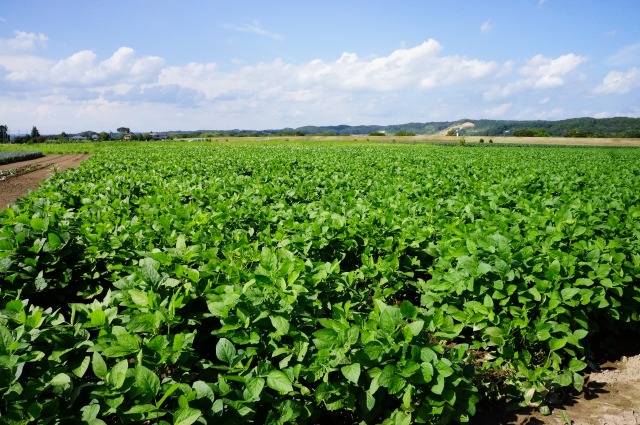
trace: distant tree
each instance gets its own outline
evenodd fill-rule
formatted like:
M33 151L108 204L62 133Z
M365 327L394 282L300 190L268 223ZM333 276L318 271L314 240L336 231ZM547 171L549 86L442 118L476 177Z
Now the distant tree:
M513 136L520 137L550 137L550 135L546 130L542 129L524 128L526 129L518 129L513 131Z
M574 130L567 131L564 135L564 137L579 138L585 138L591 136L588 132L581 130L574 129Z
M68 137L67 133L63 131L59 136L60 139L68 139Z
M40 134L36 126L33 126L30 134L32 139L36 139L36 138L40 137Z
M8 126L4 125L0 125L0 143L10 143L10 138L8 128Z
M456 130L454 129L449 130L446 134L446 136L456 136Z
M385 136L387 135L383 132L377 131L373 131L375 132L371 132L370 131L369 136Z
M126 127L121 127L117 128L117 130L118 132L123 134L130 133L130 128Z
M100 141L107 141L111 139L110 134L106 132L102 131L104 132L99 133L99 135L98 136Z
M399 131L394 134L396 136L415 136L416 134L412 132L408 131Z

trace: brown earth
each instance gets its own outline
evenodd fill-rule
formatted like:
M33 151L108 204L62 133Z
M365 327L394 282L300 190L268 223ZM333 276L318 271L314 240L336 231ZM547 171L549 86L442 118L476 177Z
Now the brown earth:
M517 413L509 413L496 411L488 412L482 412L470 422L474 425L504 424L523 425L640 425L640 354L629 357L624 356L615 362L608 362L601 365L601 370L590 374L586 379L587 383L582 393L577 395L568 395L552 410L550 415L543 415L534 409L526 409Z
M0 210L5 208L30 191L37 189L39 187L39 183L47 179L53 172L60 172L68 169L77 167L81 162L89 157L89 154L73 154L71 155L48 155L44 157L32 160L19 162L0 166L0 170L8 170L13 169L18 172L18 175L12 176L6 176L4 180L0 180Z

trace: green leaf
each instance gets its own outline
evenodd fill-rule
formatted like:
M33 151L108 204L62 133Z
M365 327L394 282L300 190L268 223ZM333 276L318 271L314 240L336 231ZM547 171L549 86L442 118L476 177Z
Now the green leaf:
M572 298L580 292L580 288L566 288L561 291L561 295L564 301L565 300L566 301L571 299Z
M483 275L488 273L491 272L492 268L492 266L491 265L487 263L481 262L478 266L477 272L479 275Z
M196 422L202 415L200 410L187 407L188 408L178 409L174 414L174 425L190 425Z
M53 233L48 233L47 238L48 236L48 242L49 248L51 251L55 251L59 250L62 246L62 242L60 238L57 234Z
M446 362L441 360L435 363L435 367L439 374L445 377L451 376L454 372L453 368L448 364Z
M586 363L580 360L574 358L570 360L569 366L569 370L573 372L579 372L585 369L587 365Z
M584 329L577 329L577 330L573 332L574 336L579 340L584 338L588 335L588 331Z
M134 370L134 379L135 377L134 385L141 393L151 397L155 397L158 393L160 389L160 381L158 377L154 372L142 365L137 365Z
M65 388L70 387L71 383L71 379L68 374L63 373L59 373L50 381L50 385L54 386L58 386L65 387Z
M253 400L258 400L263 389L265 384L264 379L259 377L255 377L247 381L245 387L245 391L244 398L246 401Z
M196 391L196 399L207 399L214 402L215 395L211 387L206 382L202 381L196 381L192 384L192 388Z
M341 368L341 371L347 380L352 382L357 385L359 377L361 372L361 368L359 363L353 363L355 364L346 365Z
M431 391L435 394L441 395L444 390L445 384L445 377L442 375L438 375L436 379L436 384L431 387Z
M410 302L406 300L401 303L400 308L402 315L406 318L411 318L409 319L415 318L417 314L417 310L415 306Z
M124 383L126 377L126 373L128 369L128 360L125 359L120 361L111 369L107 375L106 381L112 388L117 389L121 387Z
M270 319L273 326L278 332L279 333L283 335L287 335L289 331L289 323L286 319L281 316L271 316Z
M97 309L88 314L89 322L90 326L95 327L102 327L105 325L107 317L104 311L99 309Z
M275 370L270 372L267 376L267 386L277 391L282 394L291 392L293 389L291 382L288 377L284 373L280 371Z
M424 321L420 320L418 320L408 324L407 327L410 331L413 336L418 336L423 329L424 325Z
M36 232L43 232L47 229L48 225L47 221L41 218L37 217L33 217L30 221L30 225L32 229Z
M553 351L558 350L562 348L566 345L567 341L567 339L563 338L551 338L549 341L549 348Z
M91 367L92 365L92 370L95 376L103 380L107 377L107 370L108 372L107 366L102 356L98 352L94 352L92 356L92 360Z
M72 371L75 376L79 377L83 377L86 372L88 369L91 363L91 359L89 356L85 356L78 364L78 365L72 368Z
M225 338L221 338L216 345L216 356L219 360L228 364L232 364L231 363L236 354L236 350L232 342Z

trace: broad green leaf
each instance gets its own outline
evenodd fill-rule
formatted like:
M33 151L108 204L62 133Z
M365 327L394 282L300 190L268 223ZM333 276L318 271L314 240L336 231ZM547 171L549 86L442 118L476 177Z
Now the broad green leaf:
M160 380L154 372L142 365L137 365L134 370L135 386L141 393L151 397L155 397L158 393L160 389Z
M408 324L407 326L410 330L411 334L414 336L418 336L423 329L424 325L424 321L420 320L418 320Z
M192 388L196 391L196 399L207 399L211 401L215 400L215 395L211 387L206 382L202 381L196 381L192 384Z
M57 234L49 232L47 236L48 238L48 242L49 248L51 251L55 251L59 250L62 246L62 242L60 238Z
M585 369L587 365L586 363L580 360L574 358L570 360L569 365L569 369L574 372L579 372Z
M448 364L444 361L442 360L435 363L435 367L439 374L445 377L451 376L454 372L453 368Z
M361 372L361 368L359 363L353 363L355 364L346 365L341 368L342 373L347 380L352 382L357 385L359 377Z
M271 316L270 319L272 325L278 332L279 333L283 335L287 335L289 331L289 323L286 319L281 316Z
M60 373L55 376L54 376L50 382L50 385L55 386L65 387L69 387L71 384L71 379L68 374L62 373Z
M414 319L417 314L417 310L415 306L410 302L405 300L401 303L400 308L402 315L406 318Z
M293 389L291 382L288 377L284 373L280 371L275 370L270 372L267 376L267 386L277 391L282 394L291 392Z
M549 341L549 348L553 351L558 350L562 348L566 345L567 341L565 338L551 338Z
M95 376L103 380L106 379L108 370L107 366L102 356L98 352L94 352L92 356L92 363L91 361L92 370Z
M216 356L219 360L228 364L232 364L231 363L236 354L236 350L232 342L225 338L221 338L216 345Z
M78 377L83 377L86 372L88 369L91 363L91 359L89 356L85 356L72 370L73 374Z
M126 377L126 373L128 369L128 362L126 359L120 361L111 369L107 375L106 381L111 388L117 389L121 387L124 383Z
M257 377L250 379L246 382L245 389L245 393L244 397L246 401L259 399L261 393L263 389L265 384L264 379Z
M107 317L104 311L99 309L97 309L88 314L89 322L89 324L93 327L102 327L106 324Z
M47 230L48 224L48 220L45 220L39 217L33 217L30 221L30 225L32 229L36 232L43 232Z
M202 415L201 411L197 409L187 407L187 408L178 409L173 415L174 421L174 425L190 425L196 422Z

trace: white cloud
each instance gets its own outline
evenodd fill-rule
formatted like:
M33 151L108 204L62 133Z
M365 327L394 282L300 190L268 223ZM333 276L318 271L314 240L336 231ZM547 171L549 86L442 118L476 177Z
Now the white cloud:
M42 88L71 87L80 87L95 88L112 85L124 82L131 84L155 81L165 63L162 58L152 56L138 57L133 49L126 47L121 47L109 58L96 64L97 55L93 52L88 50L78 52L67 58L52 63L47 61L33 63L34 67L15 70L7 75L6 79L16 84L21 83Z
M588 58L571 53L555 57L535 56L521 63L491 61L446 53L438 41L431 39L417 45L400 48L378 57L364 57L355 52L344 52L333 60L321 59L300 63L279 59L253 64L235 62L222 64L197 62L180 65L167 65L162 57L140 55L130 47L121 47L107 57L100 57L94 51L84 50L58 60L45 59L36 53L0 52L0 92L3 96L0 113L12 128L29 127L34 124L46 131L80 131L88 129L105 130L123 125L142 131L203 128L246 128L261 129L303 125L385 123L457 119L463 117L480 118L527 119L562 118L575 111L581 112L585 106L568 94L578 85L581 66ZM637 87L637 68L618 74L610 73L598 88L597 93L627 93Z
M48 40L48 37L41 33L30 33L22 31L14 31L14 38L6 39L0 38L0 49L4 54L11 53L16 53L31 52L39 48L45 48Z
M490 21L486 21L482 23L480 27L480 32L483 33L487 33L492 30L493 26L493 25Z
M221 25L222 28L239 32L243 32L255 34L259 36L264 37L271 38L275 40L281 40L284 38L280 34L264 29L261 24L257 21L251 21L253 22L240 25L224 24Z
M504 103L497 106L493 108L488 108L483 110L483 116L487 118L497 118L504 117L507 112L511 109L513 103L509 102L508 103Z
M605 60L605 63L610 66L617 67L640 64L640 41L639 43L631 44L623 47L610 56Z
M518 71L524 78L514 82L509 83L503 86L496 85L488 91L484 93L485 100L495 100L511 96L524 91L541 90L559 88L565 85L567 81L566 77L574 71L583 63L588 59L586 57L577 55L571 53L554 58L547 58L541 55L537 55L532 58L522 67Z
M257 98L269 96L285 96L295 99L311 99L332 91L363 92L389 92L405 90L427 90L491 78L502 70L502 66L497 63L456 56L440 56L441 46L436 40L429 40L412 48L395 50L387 56L370 59L361 59L357 54L346 52L333 62L315 60L299 65L288 64L279 59L266 63L242 67L234 73L221 72L215 64L189 64L183 67L168 67L162 70L159 80L160 84L176 84L200 91L210 99L218 98L226 93L248 93Z
M598 85L593 91L597 94L626 94L636 89L640 88L640 67L634 67L625 72L611 71L603 78L602 84Z
M8 21L4 18L0 17L0 23L5 23Z

